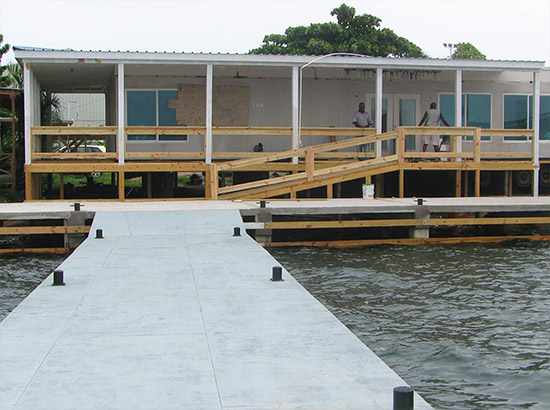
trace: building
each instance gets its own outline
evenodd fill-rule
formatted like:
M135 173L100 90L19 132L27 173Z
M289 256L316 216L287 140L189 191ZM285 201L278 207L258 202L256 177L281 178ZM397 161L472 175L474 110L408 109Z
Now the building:
M351 128L351 117L363 100L374 120L377 134L394 131L399 127L415 126L431 102L436 102L451 125L482 129L477 161L492 155L492 165L468 168L458 153L475 151L476 141L472 131L453 132L454 172L462 172L475 171L476 186L491 171L502 172L512 194L512 171L517 173L516 182L528 183L532 194L539 195L541 183L550 185L547 168L550 157L550 72L541 61L499 61L381 58L354 56L299 56L83 51L39 49L14 47L15 55L24 68L25 81L26 165L28 199L37 199L41 196L32 180L42 173L61 172L114 172L123 182L124 174L190 171L213 172L209 165L245 157L261 142L264 152L277 152L340 140L358 133ZM104 140L108 150L104 156L96 156L96 164L82 162L71 168L59 157L49 155L47 141L69 131L40 129L38 110L39 90L55 93L103 94L105 107L105 126L98 130L72 128L70 132ZM395 139L373 143L372 157L379 158L398 152L398 144ZM406 136L404 152L420 151L419 133ZM354 147L340 150L342 160L357 160ZM119 199L125 198L124 185L119 182ZM149 192L155 180L145 176ZM468 193L461 180L457 193ZM532 130L528 132L505 132L506 129ZM509 164L496 166L495 159Z

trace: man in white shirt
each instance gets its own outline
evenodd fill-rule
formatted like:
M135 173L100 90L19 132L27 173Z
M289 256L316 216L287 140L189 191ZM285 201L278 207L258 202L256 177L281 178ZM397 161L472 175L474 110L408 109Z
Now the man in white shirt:
M353 117L352 122L356 127L363 128L367 128L372 127L373 123L368 112L365 111L365 102L360 102L358 111L354 113ZM358 152L365 152L367 149L367 144L363 144L358 147Z
M418 126L424 125L430 127L439 127L441 120L446 126L450 126L444 117L437 108L437 104L433 101L430 105L430 109L425 111L424 115L421 120ZM434 152L439 152L440 148L440 139L439 135L424 135L422 139L423 143L422 151L425 153L429 144L434 146Z

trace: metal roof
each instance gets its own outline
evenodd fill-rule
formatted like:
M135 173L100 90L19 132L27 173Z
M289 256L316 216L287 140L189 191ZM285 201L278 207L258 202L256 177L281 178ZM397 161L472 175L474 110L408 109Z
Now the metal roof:
M154 52L132 51L104 51L38 48L17 46L13 48L17 60L22 63L77 63L134 64L152 64L223 65L263 66L270 67L300 67L321 56L291 55L271 55L216 53ZM497 71L508 70L531 71L538 71L544 68L545 61L476 60L463 60L420 58L402 58L359 56L330 56L314 63L316 68L370 68L399 69Z

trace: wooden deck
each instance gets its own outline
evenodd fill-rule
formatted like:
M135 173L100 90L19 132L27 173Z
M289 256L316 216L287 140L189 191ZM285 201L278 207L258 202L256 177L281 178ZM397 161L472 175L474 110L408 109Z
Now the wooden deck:
M148 199L152 198L151 187L151 173L187 172L204 173L205 184L204 199L263 199L285 195L290 198L296 198L298 192L321 187L326 187L326 198L335 197L334 185L353 180L363 179L365 183L381 184L377 177L392 172L398 172L398 197L405 197L405 173L412 171L450 171L456 174L453 190L456 197L462 196L469 179L464 178L464 173L471 171L474 175L474 196L481 196L481 173L487 171L522 172L530 178L539 168L539 160L536 153L533 130L501 130L466 127L402 127L395 131L376 135L374 129L343 128L303 128L300 134L319 137L324 141L332 141L280 152L212 152L212 164L206 164L206 152L127 152L125 147L122 155L117 148L117 127L33 127L31 163L25 167L27 200L41 199L41 175L57 173L61 175L73 173L111 173L116 176L117 200L126 200L125 175L138 173L144 175ZM450 148L448 152L420 152L405 150L405 142L409 135L437 134L450 136ZM248 135L273 136L279 138L291 137L293 129L285 127L214 127L214 135L220 138ZM204 138L205 127L126 127L126 135L161 134L167 135L186 134ZM107 148L107 153L43 152L42 147L51 148L54 140L62 141L64 145L103 140ZM482 143L482 137L510 137L526 137L525 152L489 152L490 144ZM250 182L232 184L226 177L234 172L265 171L279 176ZM370 147L370 152L356 152L361 144ZM63 182L60 187L59 199L64 199ZM377 149L381 143L396 149ZM468 142L468 150L462 150L463 140ZM511 177L507 181L511 188Z

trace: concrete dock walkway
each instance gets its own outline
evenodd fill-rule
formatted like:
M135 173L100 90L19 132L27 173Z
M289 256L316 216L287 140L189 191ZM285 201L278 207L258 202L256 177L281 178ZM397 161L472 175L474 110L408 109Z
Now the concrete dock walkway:
M407 384L387 366L283 269L284 282L271 282L272 267L279 265L263 248L245 234L239 211L235 209L194 211L125 211L96 213L90 236L59 268L64 271L66 286L51 286L52 278L48 278L0 324L0 409L272 409L276 408L355 409L392 409L393 388ZM432 408L415 394L415 409ZM233 227L240 227L244 236L233 236ZM95 239L96 229L103 229L104 239Z

